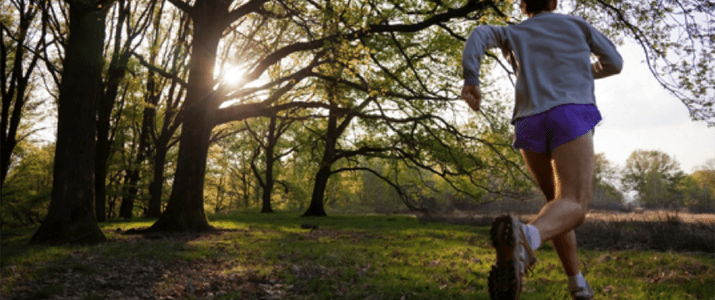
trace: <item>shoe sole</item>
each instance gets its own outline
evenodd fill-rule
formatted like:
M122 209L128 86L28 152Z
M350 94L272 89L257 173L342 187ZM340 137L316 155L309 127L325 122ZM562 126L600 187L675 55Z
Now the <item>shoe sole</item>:
M490 230L490 236L492 244L497 252L497 261L490 271L488 281L490 299L495 300L515 300L519 298L521 289L521 282L513 252L516 245L516 240L514 234L514 226L512 219L509 215L504 215L495 219Z

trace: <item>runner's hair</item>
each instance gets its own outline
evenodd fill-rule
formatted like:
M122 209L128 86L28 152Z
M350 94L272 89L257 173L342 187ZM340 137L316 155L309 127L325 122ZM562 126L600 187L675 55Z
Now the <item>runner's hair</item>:
M526 12L530 14L545 11L551 11L550 7L551 3L554 0L522 0L526 5Z

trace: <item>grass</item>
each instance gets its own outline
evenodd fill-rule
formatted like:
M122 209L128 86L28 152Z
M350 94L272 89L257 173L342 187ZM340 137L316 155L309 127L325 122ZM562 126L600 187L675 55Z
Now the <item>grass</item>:
M33 229L3 231L2 248L2 297L38 282L42 283L29 293L35 296L74 291L72 281L51 282L72 274L92 287L92 278L114 278L107 267L118 263L127 274L148 274L148 279L138 283L128 282L136 278L128 275L115 280L128 280L123 285L144 283L153 295L187 299L211 297L218 299L257 299L270 296L291 299L488 299L486 278L495 256L488 240L488 227L420 222L411 216L334 216L322 218L301 218L291 213L261 214L210 215L213 225L224 230L209 234L180 234L146 237L122 234L115 231L150 226L154 220L141 218L131 222L110 222L100 224L110 242L88 247L25 247ZM712 253L685 253L624 250L620 251L581 251L582 269L600 299L713 299L715 294L715 260ZM525 284L521 299L568 299L566 279L555 252L548 243L537 254L539 261ZM112 288L105 279L96 279L95 287L86 293L85 299L109 297ZM318 229L301 229L302 224L318 225Z

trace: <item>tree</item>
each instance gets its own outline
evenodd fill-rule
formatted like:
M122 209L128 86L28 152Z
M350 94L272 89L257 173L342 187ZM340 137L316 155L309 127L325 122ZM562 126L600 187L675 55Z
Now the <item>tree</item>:
M624 195L616 187L619 177L620 171L606 158L604 153L597 153L594 158L595 163L594 180L594 189L593 198L589 207L596 209L617 210L624 209Z
M692 212L711 213L715 211L715 159L710 159L696 171L691 174L684 177L678 184L678 189L680 197L682 197L684 205Z
M715 54L712 50L715 45L715 32L712 27L715 20L715 5L712 1L688 0L623 1L609 0L578 0L573 7L573 13L582 16L607 33L620 38L625 37L637 41L642 47L646 55L646 61L653 75L663 87L680 100L688 108L692 121L703 120L710 126L715 126L715 106L713 100L715 96Z
M707 180L703 179L709 175L702 174L706 171L699 171L686 176L678 183L678 193L682 200L684 206L694 213L711 213L715 212L715 185L708 184Z
M210 118L218 107L214 90L215 82L213 76L213 70L216 63L217 48L225 29L237 19L258 10L265 1L250 1L233 10L229 11L233 1L196 1L193 6L179 0L169 1L191 17L193 27L189 79L187 83L187 92L182 113L183 120L176 174L173 188L166 210L149 230L205 230L210 228L203 206L203 187L211 129L216 125Z
M154 9L156 1L151 1L143 6L138 1L135 6L130 2L118 0L114 10L116 17L112 19L111 26L114 36L110 38L113 48L105 82L103 84L104 91L98 105L95 174L95 203L98 221L104 221L106 217L106 190L107 164L112 151L111 147L114 136L110 134L112 115L122 82L127 72L127 65L133 51L138 45L137 41L145 32L152 19ZM127 203L122 205L122 217L131 217L132 198L128 197ZM128 184L135 185L138 177L138 171L131 169L128 171L130 179L134 181ZM139 152L137 156L137 165L145 158L145 152ZM148 138L145 133L140 142L144 148ZM149 91L146 95L154 95ZM122 97L127 97L125 92ZM142 131L147 133L147 128ZM115 122L114 127L119 125ZM121 114L120 110L117 115Z
M494 3L487 3L488 7L463 7L440 14L442 7L434 8L432 3L397 3L373 8L371 12L375 19L407 24L404 29L373 33L360 39L360 43L354 46L348 42L342 45L354 53L334 46L326 56L336 61L328 67L318 69L314 72L327 88L322 98L330 104L326 126L313 130L319 133L323 155L319 165L310 206L304 215L324 215L322 196L324 192L324 178L339 172L354 171L371 172L394 188L406 206L411 209L419 209L423 198L420 186L430 186L437 182L433 177L437 177L454 191L479 200L482 191L501 195L503 186L493 180L494 186L485 183L486 172L496 169L502 170L491 174L516 173L514 156L504 155L502 142L485 138L491 134L456 126L441 116L452 115L469 118L460 106L461 102L453 91L462 83L456 79L458 71L452 64L461 57L460 47L470 29L458 25L461 20L495 17L487 10L504 8ZM399 172L414 175L415 181L400 182L400 176L388 177L367 166L359 165L360 157L375 157L389 161L396 176ZM348 15L355 10L347 12L335 8L335 15ZM347 132L360 136L347 140L342 135ZM485 158L494 155L493 165L487 164ZM341 166L331 170L330 166L342 160ZM349 17L344 17L341 21L349 24ZM335 55L339 51L351 54ZM501 183L510 181L504 177Z
M52 186L52 175L54 152L54 144L46 144L37 146L27 140L19 143L16 149L16 155L21 157L18 164L13 168L7 178L2 190L2 221L3 227L7 225L11 226L15 225L26 226L38 224L44 219L51 196Z
M272 20L294 22L296 32L305 32L307 40L299 38L289 42L279 39L267 52L257 53L259 57L246 77L246 82L254 81L270 67L287 57L321 49L327 43L335 42L341 39L354 40L379 32L401 31L412 32L454 17L465 16L474 11L487 8L494 2L483 3L471 2L464 6L435 15L420 23L409 25L396 24L388 25L355 26L363 23L353 22L350 31L315 39L311 34L312 23L306 23L300 18L293 19L294 14L306 11L310 14L313 8L319 11L320 7L305 8L306 3L275 2L268 8L264 7L267 1L252 0L235 7L232 1L198 1L191 5L178 0L169 1L192 18L192 52L186 100L182 112L183 122L175 182L167 209L150 230L169 230L206 229L210 228L203 210L203 185L209 136L212 128L218 124L252 117L267 116L277 111L299 107L327 107L319 104L297 102L270 107L279 99L310 74L310 70L321 63L321 51L314 52L312 59L304 60L307 65L302 65L293 73L275 80L259 88L247 88L228 91L220 88L213 90L217 83L213 77L213 69L216 64L217 47L226 29L233 23L254 13L260 15L266 22ZM256 94L269 89L274 90L262 101L256 102ZM233 99L244 104L220 107L223 102ZM359 14L352 12L353 20L362 20L354 18Z
M256 159L251 160L251 168L262 190L262 206L261 213L272 213L273 209L271 205L271 201L272 193L276 180L274 171L276 162L278 162L284 157L292 153L296 147L283 151L278 147L278 143L281 138L288 130L293 122L293 120L278 121L277 116L270 116L269 122L265 137L259 136L258 133L251 129L251 126L247 124L247 129L253 138L257 141L259 149L254 152L257 154L264 152L264 175L262 176L256 164Z
M162 1L153 18L152 29L149 39L150 48L148 60L136 52L132 52L133 56L148 69L147 75L145 97L145 104L142 124L147 124L153 148L153 178L150 183L149 189L151 196L146 217L157 218L161 216L162 197L165 183L168 152L179 142L176 134L181 122L178 113L186 93L186 82L188 67L189 46L187 40L189 33L189 16Z
M52 196L47 216L40 227L30 240L30 244L48 244L71 243L89 244L103 242L106 238L98 226L94 206L94 178L96 119L98 101L101 96L101 86L106 14L112 1L88 1L68 0L70 35L67 41L59 97L57 141L55 155Z
M2 19L0 33L1 44L0 45L0 74L2 106L0 121L0 185L4 184L6 176L10 170L11 158L17 143L28 137L32 133L29 129L20 127L21 120L40 105L42 101L32 101L30 94L34 85L33 75L49 43L45 40L47 35L48 15L45 1L34 1L16 0L12 2L12 7L2 13ZM16 17L20 22L14 21ZM17 24L15 29L12 24Z
M706 163L698 167L696 171L692 174L700 185L705 186L711 189L715 195L715 158L709 159Z
M628 157L623 174L622 183L625 188L636 191L641 204L650 207L665 207L671 205L677 205L676 201L673 197L678 183L684 176L677 161L665 153L657 150L636 150Z

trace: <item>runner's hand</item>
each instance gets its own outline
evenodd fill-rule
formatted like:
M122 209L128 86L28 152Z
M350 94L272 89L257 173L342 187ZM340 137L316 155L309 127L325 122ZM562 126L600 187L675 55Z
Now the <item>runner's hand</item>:
M481 91L479 86L473 85L464 85L461 94L461 98L466 101L469 106L475 111L479 111L481 103Z

